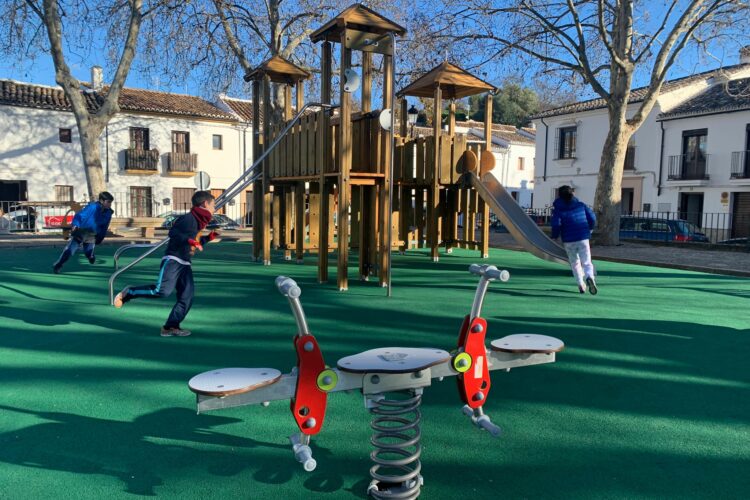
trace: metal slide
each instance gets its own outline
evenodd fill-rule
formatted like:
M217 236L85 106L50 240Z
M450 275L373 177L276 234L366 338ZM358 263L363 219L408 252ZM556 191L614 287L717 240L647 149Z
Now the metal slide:
M523 210L502 185L491 173L487 173L481 180L475 174L469 174L472 186L506 227L518 243L535 256L545 260L568 266L567 254L561 246L549 238Z

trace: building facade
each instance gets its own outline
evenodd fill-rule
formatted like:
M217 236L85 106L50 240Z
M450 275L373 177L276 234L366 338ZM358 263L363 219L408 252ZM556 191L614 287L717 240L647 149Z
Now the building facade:
M750 228L739 227L750 221L750 184L745 167L750 141L750 54L744 53L740 64L666 82L655 106L629 143L622 183L621 213L666 213L692 222L709 233L714 229L713 240L744 235ZM604 100L596 99L542 112L532 117L537 127L534 208L551 207L559 187L566 184L574 187L579 198L587 204L593 204L602 152L609 126ZM645 89L634 89L628 111L631 117L645 94Z
M252 141L249 120L243 110L249 107L249 102L222 96L215 105L197 97L125 88L120 97L121 112L113 117L98 140L107 189L115 195L115 214L125 216L156 216L166 212L187 209L193 192L199 187L200 172L207 173L211 183L206 187L218 195L252 164ZM88 192L76 120L61 89L4 80L0 84L0 201L7 205L15 201L87 201ZM247 209L245 197L237 197L228 208L234 218L241 218ZM95 101L97 93L88 91L87 101Z

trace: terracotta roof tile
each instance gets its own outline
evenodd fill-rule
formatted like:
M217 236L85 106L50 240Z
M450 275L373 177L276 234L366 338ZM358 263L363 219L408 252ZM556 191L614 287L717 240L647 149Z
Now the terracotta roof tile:
M560 107L549 109L531 116L530 119L536 119L593 110L607 107L604 99L600 98L583 101ZM685 77L672 80L666 81L662 87L661 93L673 91L704 80L718 73L719 68ZM630 96L629 103L634 103L641 102L646 96L649 87L641 87L632 90ZM750 69L750 64L740 64L721 68L725 72L733 72L737 70Z
M750 78L730 80L724 84L717 84L690 100L685 102L668 112L659 115L659 120L724 112L750 109Z
M252 101L248 100L236 99L223 96L219 99L224 102L235 114L239 116L241 120L248 123L253 121L253 106Z
M195 96L128 88L124 88L120 94L119 103L122 112L150 112L197 118L206 118L227 121L238 120L230 113L223 111L207 101ZM68 111L72 108L62 89L7 80L0 80L0 104L45 109ZM98 110L106 97L107 87L99 92L88 90L82 92L85 98L88 109L92 112Z

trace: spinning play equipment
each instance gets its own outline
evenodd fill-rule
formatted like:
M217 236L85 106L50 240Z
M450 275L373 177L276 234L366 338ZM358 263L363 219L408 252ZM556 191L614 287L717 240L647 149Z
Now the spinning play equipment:
M228 368L209 371L193 377L187 385L197 396L197 410L203 412L255 404L268 405L271 401L290 400L290 409L299 432L289 437L295 457L308 472L317 468L311 447L311 437L320 432L324 422L328 393L360 389L371 416L372 444L369 495L375 498L418 498L423 483L421 473L421 400L424 388L430 386L433 380L456 375L459 397L464 404L462 410L474 425L497 438L501 430L482 409L488 400L491 383L489 371L555 362L555 354L564 348L563 341L549 336L521 333L496 339L486 346L487 322L481 315L482 306L490 281L508 281L509 273L494 266L473 264L468 270L479 277L471 311L464 319L459 334L456 348L451 352L437 348L389 347L370 350L341 358L333 369L326 366L318 342L310 332L300 300L301 290L291 278L280 276L275 280L277 288L289 301L299 331L292 339L298 362L289 374L282 374L273 368Z

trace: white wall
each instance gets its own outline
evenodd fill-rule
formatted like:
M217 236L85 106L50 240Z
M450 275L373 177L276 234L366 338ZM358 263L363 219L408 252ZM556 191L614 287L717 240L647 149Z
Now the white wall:
M676 211L679 200L679 192L704 193L703 212L722 214L731 212L730 203L722 203L721 192L750 192L750 179L730 179L732 152L745 151L747 127L750 123L750 110L737 112L687 118L664 122L665 132L665 141L664 150L665 158L664 177L665 181L660 202L668 202ZM694 181L667 181L668 156L682 154L682 134L684 130L707 129L708 181L701 183Z
M165 154L171 151L171 131L176 130L190 132L190 151L198 154L198 169L205 171L211 176L211 189L226 189L241 173L244 165L251 166L252 150L251 130L230 122L199 121L153 115L137 115L122 113L112 119L100 139L103 168L109 171L108 190L114 194L127 193L130 186L151 186L154 199L160 202L165 198L172 198L172 187L195 188L194 177L174 177L166 175ZM54 200L54 185L73 185L75 200L84 200L87 196L86 182L76 122L73 113L11 106L0 106L0 180L27 180L30 200ZM130 147L130 127L149 127L150 147L160 151L159 174L141 175L124 174L124 150ZM72 128L72 143L60 143L58 134L59 128ZM223 135L223 150L214 150L211 140L214 134Z
M534 156L536 152L534 145L512 143L506 148L499 148L493 147L493 153L496 159L495 168L492 173L505 188L512 193L517 193L516 198L520 206L524 208L532 208L532 195L534 187ZM524 169L519 171L519 158L524 158Z

